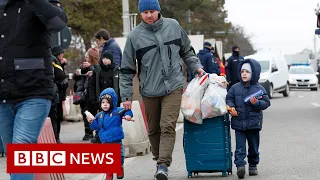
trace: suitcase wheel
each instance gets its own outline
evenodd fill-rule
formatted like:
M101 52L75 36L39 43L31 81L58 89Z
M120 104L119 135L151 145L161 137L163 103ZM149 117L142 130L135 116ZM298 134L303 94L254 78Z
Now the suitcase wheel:
M222 172L222 177L227 177L227 172L225 171Z
M188 172L188 178L192 178L192 172Z

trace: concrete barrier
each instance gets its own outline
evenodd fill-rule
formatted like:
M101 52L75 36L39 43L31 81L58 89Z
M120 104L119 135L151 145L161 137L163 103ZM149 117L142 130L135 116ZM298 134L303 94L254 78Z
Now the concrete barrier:
M41 131L40 135L38 139L38 143L41 144L55 144L56 142L56 141L53 130L51 120L50 118L47 118ZM35 174L35 180L65 180L65 178L64 174L60 173L56 173L58 174Z
M132 107L133 115L134 122L128 121L123 120L123 127L125 135L123 142L125 150L125 157L142 156L149 153L150 152L150 148L151 146L148 138L148 134L146 128L145 121L141 108L139 101L132 101Z
M67 96L65 101L64 102L63 108L64 114L64 119L68 121L79 121L83 120L83 117L82 117L80 105L74 105L73 102L73 97L71 96Z
M179 111L179 116L177 122L178 123L183 123L184 122L183 119L183 115L181 111Z

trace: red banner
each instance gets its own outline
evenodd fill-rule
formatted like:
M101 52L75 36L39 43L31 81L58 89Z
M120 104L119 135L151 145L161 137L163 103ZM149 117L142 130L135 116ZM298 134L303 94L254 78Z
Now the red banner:
M121 144L7 144L7 173L104 173L108 172L113 173L121 173Z

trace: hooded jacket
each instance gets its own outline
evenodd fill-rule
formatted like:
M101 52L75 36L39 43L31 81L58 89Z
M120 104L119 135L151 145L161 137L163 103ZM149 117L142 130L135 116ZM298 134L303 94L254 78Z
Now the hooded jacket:
M102 143L110 143L117 142L121 141L124 137L124 134L122 126L122 117L128 115L132 117L133 117L133 114L131 110L125 111L124 108L118 107L117 106L118 98L113 88L108 88L104 90L103 90L99 97L100 101L102 96L107 94L111 96L112 98L113 108L106 112L102 111L95 116L95 120L90 124L90 127L94 130L98 131L99 137Z
M258 83L260 77L261 67L259 63L255 60L251 59L247 59L239 64L237 72L238 77L240 81L232 86L228 92L226 98L227 105L236 109L238 113L238 116L233 116L232 118L231 127L236 130L260 129L262 129L263 117L262 110L266 109L271 105L267 94L265 89ZM251 78L250 82L246 86L241 77L241 68L244 63L249 63L252 69ZM264 91L263 92L262 98L257 100L259 101L255 105L251 104L251 102L245 103L244 99L248 96L255 93L260 90Z
M128 101L132 100L133 90L133 78L136 74L137 68L140 81L140 92L142 96L151 97L158 97L167 95L175 90L184 86L184 77L180 63L181 57L190 71L195 73L198 68L202 68L201 62L196 55L186 32L179 24L176 20L168 18L164 18L159 14L159 20L152 24L148 24L143 21L131 31L128 35L124 51L121 65L120 84L120 92L122 101ZM138 61L138 69L136 66L136 59Z

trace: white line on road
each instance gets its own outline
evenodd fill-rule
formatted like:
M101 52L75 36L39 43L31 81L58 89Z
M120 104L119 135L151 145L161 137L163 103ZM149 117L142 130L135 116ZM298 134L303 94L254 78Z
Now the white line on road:
M320 104L316 103L311 103L312 105L316 107L320 107Z
M303 98L305 96L298 96L299 98Z

